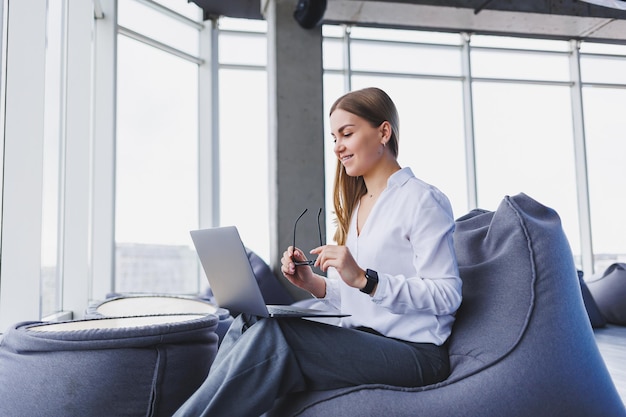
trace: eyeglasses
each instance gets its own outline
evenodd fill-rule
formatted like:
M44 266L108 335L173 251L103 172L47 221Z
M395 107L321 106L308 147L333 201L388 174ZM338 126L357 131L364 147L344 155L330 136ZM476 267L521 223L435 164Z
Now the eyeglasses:
M298 222L309 209L305 209L299 216L296 220L294 224L293 237L293 247L295 251L296 245L295 243L296 239L296 228ZM322 239L321 226L320 219L322 208L320 208L318 212L317 218L318 230L320 246L323 246ZM309 265L314 265L316 260L299 261L293 260L296 266Z

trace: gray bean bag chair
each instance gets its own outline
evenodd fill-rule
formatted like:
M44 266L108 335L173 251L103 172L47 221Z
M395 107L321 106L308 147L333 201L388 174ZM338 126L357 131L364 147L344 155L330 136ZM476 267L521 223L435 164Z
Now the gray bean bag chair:
M578 277L584 304L591 324L593 328L600 328L605 327L607 323L605 317L600 311L594 298L589 290L585 280L583 271L577 270Z
M80 320L60 323L22 322L11 327L0 342L0 417L169 417L202 384L217 352L217 336L214 331L219 319L213 315L164 315L158 316Z
M587 282L587 286L598 308L607 322L616 325L626 326L626 263L614 263L608 267L600 277Z
M585 309L571 251L557 213L523 194L505 198L495 212L475 210L457 220L455 243L463 286L464 297L449 343L451 374L444 382L424 387L410 389L381 385L368 385L334 390L293 394L278 400L268 416L297 416L344 417L348 416L509 417L555 417L626 416L626 412L597 347L590 322ZM327 353L332 356L332 345Z

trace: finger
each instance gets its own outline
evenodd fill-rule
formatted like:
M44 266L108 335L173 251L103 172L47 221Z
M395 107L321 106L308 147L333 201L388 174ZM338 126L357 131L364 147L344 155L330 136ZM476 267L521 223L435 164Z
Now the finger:
M315 248L310 251L310 254L319 254L324 250L326 246L320 246Z
M330 261L324 259L320 261L319 257L317 260L319 264L318 268L323 271L325 272L328 270L329 266L331 266L333 265L330 265Z
M285 251L281 259L281 263L282 265L286 265L291 262L291 255L289 252Z
M327 265L330 259L327 252L326 251L322 251L317 257L316 259L315 266L322 270L322 271L326 272L326 271L328 267Z
M293 252L290 246L288 250L284 252L283 257L281 260L281 271L284 275L288 274L291 275L295 273L295 266L293 262Z
M281 270L284 276L287 278L293 277L293 276L295 273L295 266L294 264L290 262L291 263L285 264L281 267Z
M300 249L296 249L294 252L294 256L291 258L298 261L306 261L307 259L306 255Z
M286 265L287 269L287 273L290 275L294 275L296 272L296 266L294 262L294 254L292 254L288 259Z

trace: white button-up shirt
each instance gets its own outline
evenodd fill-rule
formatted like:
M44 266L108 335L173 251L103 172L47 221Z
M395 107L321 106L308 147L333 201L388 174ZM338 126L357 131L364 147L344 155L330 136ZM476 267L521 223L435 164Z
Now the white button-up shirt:
M454 219L448 198L436 188L416 178L410 168L404 168L389 177L387 186L378 199L358 236L356 224L358 206L353 215L348 233L346 245L361 268L378 271L379 282L373 297L345 284L333 268L329 268L326 280L326 295L323 300L350 316L342 319L341 325L345 327L367 326L387 336L413 342L443 344L449 336L454 319L454 314L461 303L462 285L459 275L453 243Z

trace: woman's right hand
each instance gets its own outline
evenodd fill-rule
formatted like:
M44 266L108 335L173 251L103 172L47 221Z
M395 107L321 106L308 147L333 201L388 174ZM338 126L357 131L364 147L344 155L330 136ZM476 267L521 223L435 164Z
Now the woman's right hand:
M294 259L298 261L307 261L306 257L302 251L296 248L289 246L281 258L281 271L284 277L289 280L292 284L309 292L319 298L325 296L325 282L322 278L313 273L312 268L308 265L303 265L295 266ZM323 285L323 291L321 291L320 285Z

